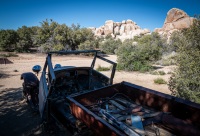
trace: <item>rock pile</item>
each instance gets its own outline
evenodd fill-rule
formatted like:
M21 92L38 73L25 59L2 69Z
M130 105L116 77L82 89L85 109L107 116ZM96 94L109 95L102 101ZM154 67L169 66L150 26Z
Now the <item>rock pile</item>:
M135 37L134 36L150 34L150 30L146 29L141 29L136 23L131 20L124 20L121 22L115 22L111 20L107 20L104 25L98 28L93 28L95 27L89 28L94 32L95 36L100 37L104 37L108 35L110 35L114 38L119 39L123 41L126 39L130 39Z

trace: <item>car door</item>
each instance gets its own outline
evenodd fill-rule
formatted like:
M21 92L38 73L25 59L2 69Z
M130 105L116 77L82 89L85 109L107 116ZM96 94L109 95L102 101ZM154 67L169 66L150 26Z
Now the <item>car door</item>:
M39 99L39 110L41 118L42 118L46 102L46 101L48 94L48 90L46 77L46 73L47 72L43 71L40 79L39 88L39 97L38 95Z

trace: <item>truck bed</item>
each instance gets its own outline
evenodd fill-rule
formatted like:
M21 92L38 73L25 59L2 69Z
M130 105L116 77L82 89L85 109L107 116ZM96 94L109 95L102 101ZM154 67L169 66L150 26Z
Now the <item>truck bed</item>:
M200 105L195 103L165 94L146 88L139 86L126 82L115 84L110 86L99 89L86 93L69 97L66 98L70 101L70 108L73 115L78 119L84 122L90 129L94 130L96 135L196 135L194 136L200 135Z

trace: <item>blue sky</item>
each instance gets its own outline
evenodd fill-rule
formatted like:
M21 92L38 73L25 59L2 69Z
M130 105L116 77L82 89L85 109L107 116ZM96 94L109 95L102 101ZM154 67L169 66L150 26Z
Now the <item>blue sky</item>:
M60 24L64 23L70 27L72 23L81 25L81 27L98 27L103 25L106 20L112 20L116 22L120 22L124 20L130 19L137 23L141 28L147 28L152 31L156 28L162 27L168 11L172 8L176 7L185 11L188 15L193 16L196 14L200 14L200 0L0 0L0 29L15 29L15 30L24 25L29 26L40 26L40 22L44 21L46 19L52 19Z

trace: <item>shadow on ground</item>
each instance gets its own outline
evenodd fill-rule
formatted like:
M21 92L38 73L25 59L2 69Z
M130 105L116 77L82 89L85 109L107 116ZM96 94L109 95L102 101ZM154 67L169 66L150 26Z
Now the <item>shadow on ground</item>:
M10 88L8 89L0 90L0 136L13 136L11 135L20 136L60 136L64 134L64 132L59 130L59 129L56 125L48 126L41 123L41 120L38 112L34 112L25 101L22 104L22 88Z
M6 74L0 71L0 78L9 78L11 76L8 74Z
M14 63L7 58L0 58L0 64L4 64L4 65L8 64L12 64Z

